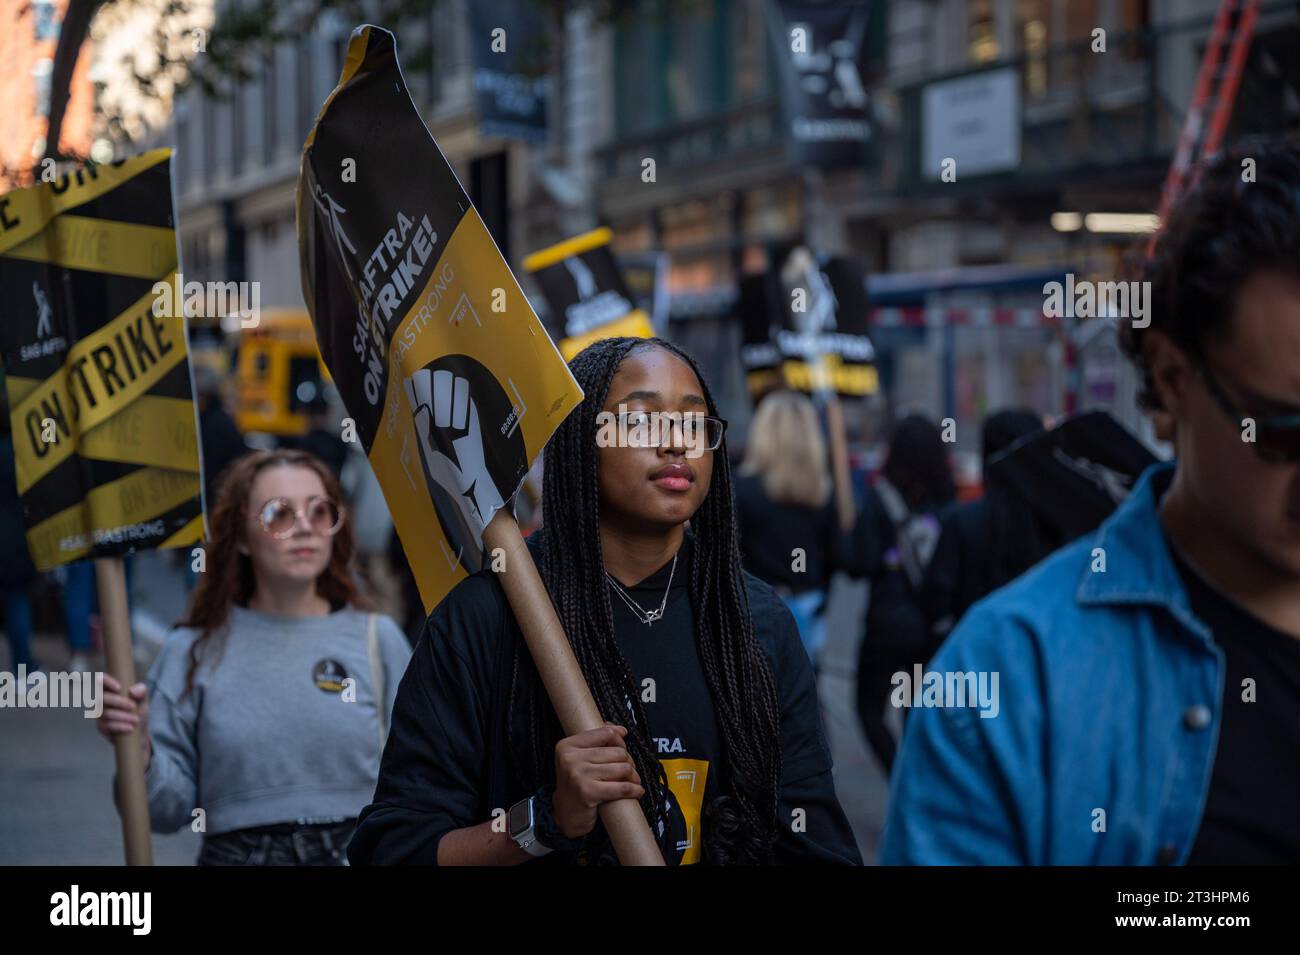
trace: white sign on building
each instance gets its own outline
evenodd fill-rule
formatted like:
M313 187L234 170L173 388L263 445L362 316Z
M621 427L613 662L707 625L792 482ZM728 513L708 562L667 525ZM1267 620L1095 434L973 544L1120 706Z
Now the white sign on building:
M923 92L922 174L926 179L940 180L945 159L954 159L956 178L1012 169L1019 165L1021 127L1019 77L1015 68L993 70L930 85Z

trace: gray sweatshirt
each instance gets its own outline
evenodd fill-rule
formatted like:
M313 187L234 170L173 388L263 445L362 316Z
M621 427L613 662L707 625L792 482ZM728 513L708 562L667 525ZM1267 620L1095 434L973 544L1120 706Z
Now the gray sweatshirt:
M171 833L194 822L203 808L207 835L275 823L355 817L371 800L377 780L383 727L377 706L367 636L368 613L348 608L322 617L286 618L233 606L225 634L216 633L206 641L192 692L183 694L195 630L180 627L169 634L148 676L152 759L146 778L152 830ZM377 662L381 668L385 714L391 713L399 682L412 655L406 637L388 616L376 615Z

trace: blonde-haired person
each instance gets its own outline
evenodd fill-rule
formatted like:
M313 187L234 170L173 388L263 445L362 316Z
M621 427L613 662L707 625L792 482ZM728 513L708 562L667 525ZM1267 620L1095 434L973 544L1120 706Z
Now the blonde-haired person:
M814 665L825 638L824 608L831 575L844 563L846 539L840 531L833 496L827 448L816 409L810 399L792 391L776 391L762 399L751 424L746 452L736 483L737 518L744 568L769 584L782 596L794 615L805 648Z
M145 724L146 780L152 829L164 834L192 824L201 808L206 826L199 865L342 865L356 817L372 798L393 702L411 653L407 640L392 619L374 612L354 583L354 541L334 473L318 458L301 450L255 451L236 460L223 475L209 521L213 536L205 542L207 566L193 593L187 618L168 636L146 682L125 690L107 674L99 730L107 739Z

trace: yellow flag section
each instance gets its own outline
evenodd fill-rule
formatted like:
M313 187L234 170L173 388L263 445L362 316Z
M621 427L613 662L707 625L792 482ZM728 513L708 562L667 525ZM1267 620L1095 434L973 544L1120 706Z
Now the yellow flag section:
M494 479L490 468L483 470L503 502L513 496L528 467L565 416L583 396L527 302L476 210L471 207L455 230L417 304L398 325L390 351L389 389L383 422L368 457L384 491L406 553L420 562L415 576L429 611L466 572L479 564L474 549L479 543L456 539L457 507L441 520L421 466L426 429L403 390L414 376L429 367L447 369L453 390L463 381L478 410L480 441L497 443L500 455L515 463L514 470ZM506 290L508 312L494 313L490 305L494 289ZM449 438L462 467L470 463L459 444L474 438ZM468 519L468 526L484 525L492 516L481 506L481 520ZM462 496L469 491L468 473L455 484ZM432 528L440 528L451 540L437 540ZM428 467L429 476L438 481L434 467ZM442 482L450 497L451 484ZM447 420L455 433L456 420Z
M37 566L45 570L82 557L115 555L142 549L191 546L203 538L199 448L185 324L154 292L156 282L173 282L178 266L171 195L170 150L159 150L117 163L74 170L56 180L0 196L0 343L14 444L16 485L23 503L28 547Z

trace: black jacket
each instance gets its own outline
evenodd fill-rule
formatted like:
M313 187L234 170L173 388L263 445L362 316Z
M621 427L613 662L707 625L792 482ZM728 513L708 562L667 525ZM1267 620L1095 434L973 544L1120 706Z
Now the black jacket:
M785 588L792 594L828 589L832 574L845 563L848 542L839 527L839 517L833 496L820 508L773 502L767 495L760 475L741 475L734 480L737 521L744 568L767 583ZM793 568L795 548L803 550L804 562L800 571Z
M531 794L511 771L506 726L513 649L523 639L499 582L487 569L462 581L430 615L398 692L373 804L362 811L348 854L352 864L436 864L438 842L448 831L487 822L495 809L505 809ZM862 864L855 839L834 792L831 757L823 728L813 673L788 608L769 586L745 574L756 636L770 660L778 687L782 716L781 743L783 766L778 825L777 861ZM574 856L555 851L534 864L573 864ZM681 582L690 579L686 568L678 568ZM802 832L791 822L802 818Z

